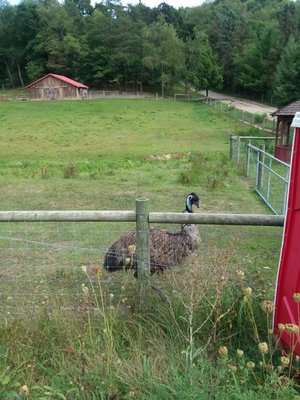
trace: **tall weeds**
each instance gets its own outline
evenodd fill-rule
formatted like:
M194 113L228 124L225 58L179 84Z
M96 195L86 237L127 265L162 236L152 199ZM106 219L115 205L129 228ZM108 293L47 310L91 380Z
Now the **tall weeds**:
M103 270L99 267L82 267L82 286L78 304L74 305L75 313L55 316L46 310L35 320L6 321L0 328L0 397L4 399L93 399L199 399L254 399L259 395L259 399L296 399L298 374L300 366L299 359L291 354L282 353L272 335L271 326L273 303L268 299L263 300L249 284L247 276L243 270L232 271L231 261L233 250L221 251L213 248L205 261L198 257L192 258L186 268L168 271L164 276L153 276L150 283L165 295L159 296L157 290L151 291L142 314L137 306L139 291L129 272L124 275L123 282L113 292L104 285ZM298 332L300 327L282 325L281 330L289 329Z

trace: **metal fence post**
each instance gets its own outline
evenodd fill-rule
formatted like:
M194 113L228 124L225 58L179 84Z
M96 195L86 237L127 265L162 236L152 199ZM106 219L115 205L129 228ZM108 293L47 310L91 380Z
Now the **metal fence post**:
M240 159L240 145L241 143L240 136L237 136L237 151L236 158L236 162L239 163Z
M250 146L251 142L249 139L246 149L246 177L249 177L250 171L250 162L251 154L251 150Z
M137 198L136 201L136 221L137 243L137 277L140 285L141 305L146 296L147 286L146 278L150 272L150 251L149 228L149 200L144 198Z
M233 141L234 135L230 135L230 159L232 162L233 158Z
M286 171L284 182L283 198L282 213L284 215L286 214L287 210L288 191L289 181L290 170L288 168Z
M257 189L260 190L263 186L264 165L265 159L265 146L263 143L261 146L260 144L260 149L258 157L258 165L257 184Z

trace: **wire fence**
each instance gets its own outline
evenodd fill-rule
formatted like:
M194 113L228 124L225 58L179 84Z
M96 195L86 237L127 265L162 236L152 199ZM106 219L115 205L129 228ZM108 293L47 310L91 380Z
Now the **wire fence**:
M260 136L262 137L254 136L244 136L230 135L230 160L236 163L245 164L247 160L247 149L248 145L252 145L258 147L264 144L264 149L269 153L273 153L275 144L275 136Z
M159 97L158 93L154 94L154 93L143 92L137 91L133 91L111 90L90 90L88 93L88 98L91 99L145 99L149 98L154 99L159 99Z
M236 121L239 121L256 127L264 131L274 134L276 130L275 120L269 117L266 113L264 114L259 113L255 114L238 108L232 105L232 101L225 98L222 100L218 100L209 98L205 100L204 99L204 103L213 108L219 113L223 113L230 117Z
M263 147L259 148L248 144L247 149L246 173L255 183L255 190L263 200L276 215L285 215L287 208L287 200L289 180L290 170L290 165L276 158L265 151Z
M273 212L278 215L282 215L286 214L288 189L290 169L290 165L276 158L270 153L274 151L274 137L264 137L236 136L232 135L230 138L230 159L234 162L238 163L243 166L245 175L253 182L255 189L258 194Z
M199 223L201 242L195 254L180 265L175 265L163 275L148 276L141 282L133 277L133 271L129 269L113 273L103 270L103 262L106 251L115 240L124 232L136 228L137 220L135 212L101 212L60 212L0 212L0 250L1 254L0 275L0 318L35 318L42 313L52 316L58 313L79 313L88 308L89 312L97 312L99 299L109 307L118 307L121 312L132 312L141 300L146 301L149 295L144 291L141 295L141 285L150 283L150 290L160 298L167 285L168 276L178 274L180 280L184 276L188 277L193 268L205 279L214 273L216 265L229 257L232 269L260 269L267 272L273 270L277 266L282 232L283 218L274 216L201 214L163 213L150 213L145 217L153 224L163 222L170 224L164 226L173 231L181 230L174 224L180 221ZM93 295L93 301L87 302L87 293ZM146 228L143 234L148 234Z

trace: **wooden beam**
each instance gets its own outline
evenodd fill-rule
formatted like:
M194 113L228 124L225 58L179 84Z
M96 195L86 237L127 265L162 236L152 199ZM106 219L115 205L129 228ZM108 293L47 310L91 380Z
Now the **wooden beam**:
M0 211L0 222L136 222L136 215L135 211ZM149 223L164 223L179 224L192 223L210 225L237 225L270 226L283 226L284 222L284 216L270 215L246 214L232 214L210 213L193 213L155 212L149 212Z
M103 221L108 222L124 222L122 221L135 222L136 220L136 213L133 211L0 211L0 222L55 222L59 221L64 222L72 221L85 222L99 222Z

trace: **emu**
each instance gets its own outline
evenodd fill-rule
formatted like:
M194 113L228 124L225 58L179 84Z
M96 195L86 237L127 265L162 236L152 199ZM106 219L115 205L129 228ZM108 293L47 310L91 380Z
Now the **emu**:
M151 228L150 233L150 271L152 275L155 272L162 272L166 269L179 265L182 261L193 253L197 248L200 241L199 231L197 225L191 224L183 224L179 232L174 232L162 229ZM105 255L104 264L104 268L108 271L112 272L120 270L135 269L135 278L137 275L136 244L136 231L132 230L122 235L108 250ZM199 208L199 197L193 192L186 197L185 208L185 212L193 213L193 204Z

